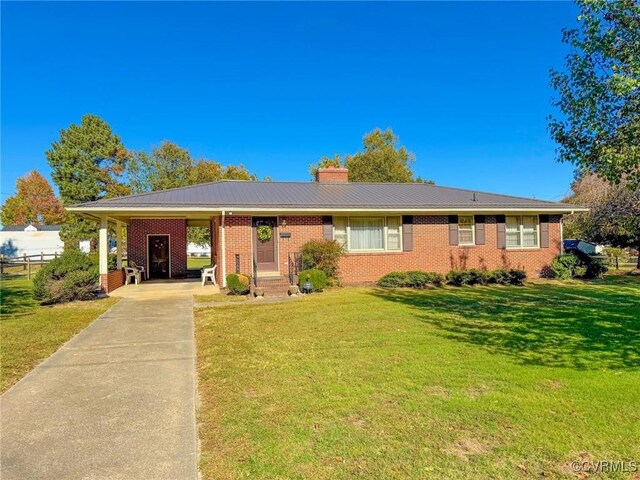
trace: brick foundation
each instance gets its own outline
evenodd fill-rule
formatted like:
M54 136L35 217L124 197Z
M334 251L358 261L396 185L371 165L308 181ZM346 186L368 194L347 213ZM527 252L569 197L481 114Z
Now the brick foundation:
M100 275L100 284L102 288L105 293L109 293L120 287L124 285L125 281L125 274L123 269L110 271L109 273Z

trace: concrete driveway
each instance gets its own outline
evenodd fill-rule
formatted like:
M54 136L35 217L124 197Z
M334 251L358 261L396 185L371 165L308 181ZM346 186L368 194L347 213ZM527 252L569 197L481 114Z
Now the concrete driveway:
M1 399L1 478L6 479L173 479L188 480L197 478L197 443L195 419L195 351L193 335L193 295L179 292L124 298L3 395Z

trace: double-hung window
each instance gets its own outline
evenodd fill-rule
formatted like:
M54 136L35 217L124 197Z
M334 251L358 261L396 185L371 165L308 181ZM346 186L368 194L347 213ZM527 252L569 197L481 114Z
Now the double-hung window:
M506 248L535 248L539 247L539 221L537 216L506 216Z
M333 217L333 230L334 240L343 245L346 250L351 252L366 251L400 251L402 246L401 217L397 216L393 217L363 217L356 216L352 217Z
M458 216L458 245L475 245L474 216Z

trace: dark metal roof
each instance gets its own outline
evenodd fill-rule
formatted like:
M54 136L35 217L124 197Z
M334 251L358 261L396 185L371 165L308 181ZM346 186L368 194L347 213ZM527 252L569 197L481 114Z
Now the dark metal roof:
M5 225L2 227L2 231L24 231L24 229L31 225L27 224L21 225ZM40 231L59 231L61 227L58 225L35 225L34 223L33 227Z
M221 181L205 184L89 202L73 206L73 210L96 209L131 209L156 207L229 209L233 208L336 209L441 209L472 208L476 209L515 208L543 210L561 208L567 210L582 208L561 203L417 183L340 183L241 181Z

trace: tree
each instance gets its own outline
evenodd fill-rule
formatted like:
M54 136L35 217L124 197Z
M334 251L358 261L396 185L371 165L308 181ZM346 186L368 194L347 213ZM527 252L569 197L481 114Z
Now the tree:
M573 193L563 201L591 208L589 212L582 212L566 217L565 222L565 237L579 238L590 242L601 243L615 247L631 247L640 250L640 190L628 188L624 181L617 185L608 182L595 174L585 174L576 179L572 186ZM640 268L640 258L637 266Z
M0 212L0 220L3 225L32 223L33 224L58 224L64 221L65 214L62 202L56 197L50 184L37 170L33 170L23 177L18 179L16 185L16 194L7 199Z
M317 169L330 166L345 166L349 171L349 180L355 182L386 182L405 183L416 182L433 183L419 178L414 178L414 173L411 167L416 157L403 146L399 146L399 139L391 129L383 130L376 128L363 137L364 150L351 155L345 155L344 160L338 153L331 157L322 157L316 165L310 165L310 172L313 179L316 175Z
M565 58L565 72L551 70L551 84L559 96L553 100L553 105L559 109L561 115L550 117L549 130L554 140L558 143L557 154L560 161L570 162L588 172L595 173L615 185L623 181L631 188L640 188L640 4L635 0L577 0L580 11L578 28L563 30L563 42L571 46L572 52Z
M129 164L128 172L131 186L135 193L140 193L187 186L227 179L242 180L257 180L256 175L252 174L242 165L223 165L215 161L202 159L195 161L188 150L168 141L163 141L161 147L153 147L150 154L143 151L134 154ZM187 233L188 242L203 246L210 244L210 233L207 227L189 227Z
M193 161L188 150L168 141L163 141L160 147L153 147L150 154L143 151L134 154L129 164L129 178L131 187L134 193L138 193L168 189L189 185L193 165Z
M59 141L53 142L46 154L49 165L53 168L52 177L58 188L64 204L69 205L127 194L131 191L122 179L128 157L127 151L119 137L112 132L108 124L98 116L88 114L83 116L79 125L72 124L67 130L61 130ZM66 244L77 244L81 240L88 239L95 240L97 236L97 227L95 223L75 216L71 216L61 229L61 236Z

